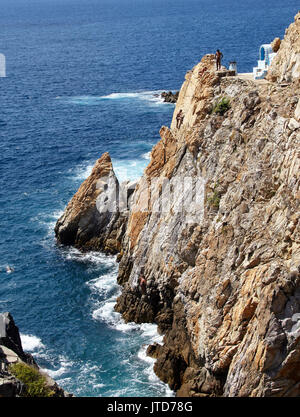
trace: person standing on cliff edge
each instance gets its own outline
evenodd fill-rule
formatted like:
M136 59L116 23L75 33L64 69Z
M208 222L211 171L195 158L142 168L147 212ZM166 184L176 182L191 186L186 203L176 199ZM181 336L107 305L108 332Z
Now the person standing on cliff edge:
M221 53L219 49L218 48L215 55L216 63L216 68L217 72L219 70L221 70L221 60L223 57L222 51Z

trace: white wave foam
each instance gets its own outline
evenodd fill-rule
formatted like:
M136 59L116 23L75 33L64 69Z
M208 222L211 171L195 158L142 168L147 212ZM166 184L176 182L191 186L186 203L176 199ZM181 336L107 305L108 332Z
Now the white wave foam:
M126 332L131 331L137 328L137 325L134 323L127 323L123 320L122 315L114 310L117 298L121 293L121 287L117 283L117 264L111 272L101 276L95 279L90 280L87 284L91 290L93 292L102 296L106 296L105 301L97 302L95 308L92 312L92 319L97 320L104 321L108 326L113 328L122 332Z
M112 159L113 167L115 173L119 181L122 182L128 180L132 181L136 180L142 176L145 169L150 158L150 152L142 155L137 159L132 159L128 160L124 159L123 160L114 158ZM69 170L70 175L73 181L78 182L82 182L89 177L93 169L94 163L88 162L84 165L80 164L80 165L74 169Z
M51 227L56 224L56 222L61 215L62 215L64 211L62 210L56 210L53 212L49 213L45 213L45 212L37 214L35 217L31 217L30 220L30 221L34 222L38 222L39 224L44 225L48 228Z
M58 369L42 368L42 371L46 372L50 377L56 380L63 375L69 371L70 369L74 364L73 362L69 360L65 357L63 355L59 355L58 360L59 364L59 368Z
M42 344L41 339L36 336L32 335L28 335L20 333L22 334L20 334L22 346L24 351L27 352L33 352L37 350L44 349L45 347L43 343Z
M118 330L122 332L130 332L139 330L139 325L133 322L126 323L121 317L121 314L119 320L115 325L116 330Z
M143 346L139 351L137 355L139 358L139 359L151 364L152 367L155 362L155 359L150 357L146 354L147 346Z
M105 297L104 301L97 301L95 307L91 313L94 320L99 320L105 322L107 326L123 333L129 333L133 332L144 345L137 352L137 358L147 364L143 371L149 383L155 385L160 391L164 390L167 397L174 397L174 392L170 390L168 386L159 379L154 372L153 367L156 360L146 355L147 345L154 343L163 343L163 336L158 333L156 324L148 323L138 324L133 322L127 323L123 319L122 315L114 310L117 298L121 293L121 288L117 283L117 267L115 264L115 268L110 272L95 279L90 280L87 284L92 292ZM119 392L116 392L111 395L119 396ZM127 391L126 390L121 394L126 395ZM99 387L103 387L101 383Z
M142 153L142 158L148 160L146 161L150 160L151 156L151 151L148 152L143 154Z
M163 341L163 336L158 333L156 324L148 323L144 323L140 325L141 330L144 336L149 338L151 341L151 343L157 342L158 343L162 343Z
M163 90L157 90L155 91L142 91L132 92L122 93L124 92L116 93L112 93L108 95L102 96L99 99L114 100L135 99L152 102L160 104L165 102L161 96L161 92L162 94Z
M42 370L48 374L51 378L56 379L61 376L65 373L66 373L67 369L67 368L62 366L57 370L53 370L45 368L43 369Z
M46 233L45 238L44 238L39 242L45 247L49 247L49 238L54 238L54 230L57 220L61 217L64 212L63 210L55 210L54 212L48 213L39 213L37 216L30 218L30 221L39 225Z
M116 274L114 280L107 282L100 286L99 292L101 293L105 288L105 285L107 285L106 293L113 289L118 291L114 291L114 295L102 302L98 304L97 308L92 312L93 319L103 321L110 327L121 332L129 332L138 330L141 326L132 322L126 323L122 317L122 315L114 310L117 298L121 293L121 288L117 285L116 280ZM98 284L102 281L100 277Z
M132 93L112 93L108 95L100 96L100 98L105 99L115 100L122 99L133 98L137 98L140 96L139 93L134 93L134 92Z
M146 353L148 345L154 343L162 343L163 339L163 336L159 335L157 331L157 325L148 323L138 324L131 322L126 324L120 313L114 311L114 307L116 302L116 296L114 296L102 303L100 307L94 310L92 314L93 319L104 321L109 326L121 332L127 333L130 332L141 332L141 338L146 342L140 349L137 354L138 359L148 364L143 371L147 378L150 384L153 384L159 387L165 391L165 397L174 397L175 393L164 383L158 378L154 371L153 367L156 359L149 357ZM115 394L113 395L120 396Z
M74 169L69 170L69 171L72 175L72 179L77 182L78 181L83 181L87 178L88 178L91 173L94 166L95 160L94 163L90 162L88 162L85 164L81 164L77 167Z
M122 332L129 332L139 330L141 333L142 337L149 339L149 343L162 343L163 337L157 333L157 325L150 323L137 324L133 322L126 323L122 317L122 315L114 310L117 298L121 293L121 288L117 283L117 267L115 264L115 269L111 272L94 279L90 280L87 284L93 292L96 292L100 295L105 295L109 297L104 300L106 301L99 302L95 309L92 312L93 319L103 321L111 327ZM114 295L109 296L112 291Z
M147 349L147 345L144 345L139 351L137 355L139 359L149 364L144 370L144 373L147 377L150 383L151 383L164 388L166 397L174 397L175 393L170 389L168 385L162 382L155 373L153 368L154 364L156 361L156 359L149 357L146 353ZM152 342L153 344L153 339Z
M120 314L114 311L115 300L114 296L113 300L107 301L103 303L101 303L101 306L93 311L92 314L93 319L97 320L101 320L107 323L109 326L116 327L120 319Z
M119 287L116 281L116 272L117 274L116 268L111 272L94 279L90 280L87 284L91 291L102 295L107 295L111 292L113 291L119 295L120 291Z
M163 105L164 106L169 104L171 103L166 103L162 97L161 98L161 93L165 90L157 90L153 91L143 91L123 93L112 93L108 95L100 97L100 99L107 100L136 100L142 102L143 102L147 105L152 107L155 106L155 107Z
M83 253L77 249L73 247L66 248L62 248L62 252L65 259L68 260L76 261L84 263L96 265L108 267L116 267L116 257L111 255L107 255L99 252L94 251Z
M96 388L102 388L106 385L102 383L98 383L100 384L94 384L93 387L94 388L98 389Z
M164 100L161 96L161 93L165 90L156 90L152 91L147 91L125 92L116 92L101 96L86 95L69 97L56 97L57 100L61 100L65 103L75 104L82 105L99 105L104 100L119 100L123 101L128 100L137 100L145 102L149 105L153 106L169 104L164 102Z
M114 171L120 183L127 180L131 181L138 180L143 174L148 162L145 157L140 159L132 160L125 160L113 159L113 163Z

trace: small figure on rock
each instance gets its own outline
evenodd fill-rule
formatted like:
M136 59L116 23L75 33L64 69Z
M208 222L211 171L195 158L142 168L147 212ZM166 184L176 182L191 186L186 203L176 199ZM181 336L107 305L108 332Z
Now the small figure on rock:
M216 68L217 72L219 70L221 70L221 60L223 57L222 51L221 53L219 49L218 48L215 55L216 63Z
M147 283L145 277L142 275L140 275L139 278L138 283L139 281L139 286L142 293L142 294L146 294L146 287Z
M176 122L177 124L176 126L179 130L183 122L184 116L181 108L176 117Z
M207 71L207 67L206 66L199 72L199 76L200 74L201 76Z

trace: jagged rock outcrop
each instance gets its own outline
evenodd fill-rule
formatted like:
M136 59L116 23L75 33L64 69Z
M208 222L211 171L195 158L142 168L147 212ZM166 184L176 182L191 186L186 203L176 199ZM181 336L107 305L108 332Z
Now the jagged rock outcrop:
M207 114L211 108L211 104L209 100L213 95L213 87L219 82L219 77L215 69L215 58L213 54L211 54L203 57L200 63L195 66L192 71L190 71L186 74L185 79L179 94L175 110L171 124L171 130L176 128L176 116L179 110L182 109L184 116L183 126L196 126Z
M226 71L216 73L213 55L207 55L188 73L180 91L170 128L163 126L160 131L161 139L152 150L150 163L135 189L120 246L118 282L124 287L115 307L127 321L144 322L156 322L164 337L164 344L150 346L147 353L156 358L155 373L177 391L177 396L226 396L275 397L300 395L300 235L299 209L300 135L299 84L297 78L297 58L300 35L297 15L294 23L288 30L270 70L269 80L290 80L290 83L280 84L268 81L253 81L240 77L228 77ZM180 108L184 112L182 127L176 129L176 116ZM288 65L284 67L279 56L284 56ZM217 111L221 102L223 111Z
M175 104L176 103L178 98L179 92L172 93L174 92L170 91L168 92L162 92L161 94L161 98L163 98L164 102L171 103Z
M121 248L121 242L127 219L128 207L135 185L134 183L126 182L120 185L116 176L113 170L111 159L108 153L104 153L97 161L90 175L82 184L77 192L67 206L65 212L57 222L55 228L55 233L59 242L66 245L73 245L83 250L101 250L107 253L115 254L119 252Z
M279 43L280 47L277 53L272 62L267 74L266 79L271 81L284 82L288 82L295 81L300 79L300 11L295 17L294 22L286 30L285 35L283 40Z
M174 114L182 107L186 116L182 127L177 131L173 117L171 129L164 127L161 132L162 139L154 148L149 166L137 187L124 241L123 255L120 263L119 280L124 286L123 293L117 301L116 310L122 313L126 320L145 321L154 319L164 333L164 346L155 346L148 352L157 358L154 371L180 395L209 396L213 395L236 396L291 396L300 395L299 363L300 359L300 287L299 266L300 262L299 239L299 153L300 129L293 121L299 91L295 85L284 87L235 78L216 78L211 57L207 56L189 73L181 91ZM230 109L222 116L211 112L214 104L223 97L230 98ZM138 284L140 274L147 279L146 295L142 294Z
M0 397L18 397L26 395L26 385L14 376L10 369L10 366L19 363L24 363L29 365L40 372L41 375L45 378L47 387L52 393L52 397L68 397L72 396L59 387L53 379L48 375L40 370L32 355L24 352L22 345L18 327L16 326L12 316L9 312L0 314Z
M273 52L276 52L274 53L278 52L279 49L281 44L281 39L278 37L277 37L272 41L271 45Z

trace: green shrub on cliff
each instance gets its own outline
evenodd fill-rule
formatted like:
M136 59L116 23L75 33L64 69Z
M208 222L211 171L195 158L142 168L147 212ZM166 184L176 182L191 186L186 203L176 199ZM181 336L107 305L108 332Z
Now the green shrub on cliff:
M215 209L219 209L220 200L221 198L221 194L219 190L218 189L219 186L218 181L214 186L212 191L213 192L209 194L207 198L207 202L209 207Z
M220 196L218 192L216 191L215 191L207 198L208 204L209 206L215 209L217 209L219 208L220 200Z
M228 97L224 97L221 99L213 105L212 112L212 113L216 113L221 115L225 115L223 114L230 109L231 105L230 106L230 101Z
M10 372L18 379L25 384L26 388L25 393L21 396L30 397L52 397L54 393L47 385L45 377L36 369L22 362L14 364L10 366Z

